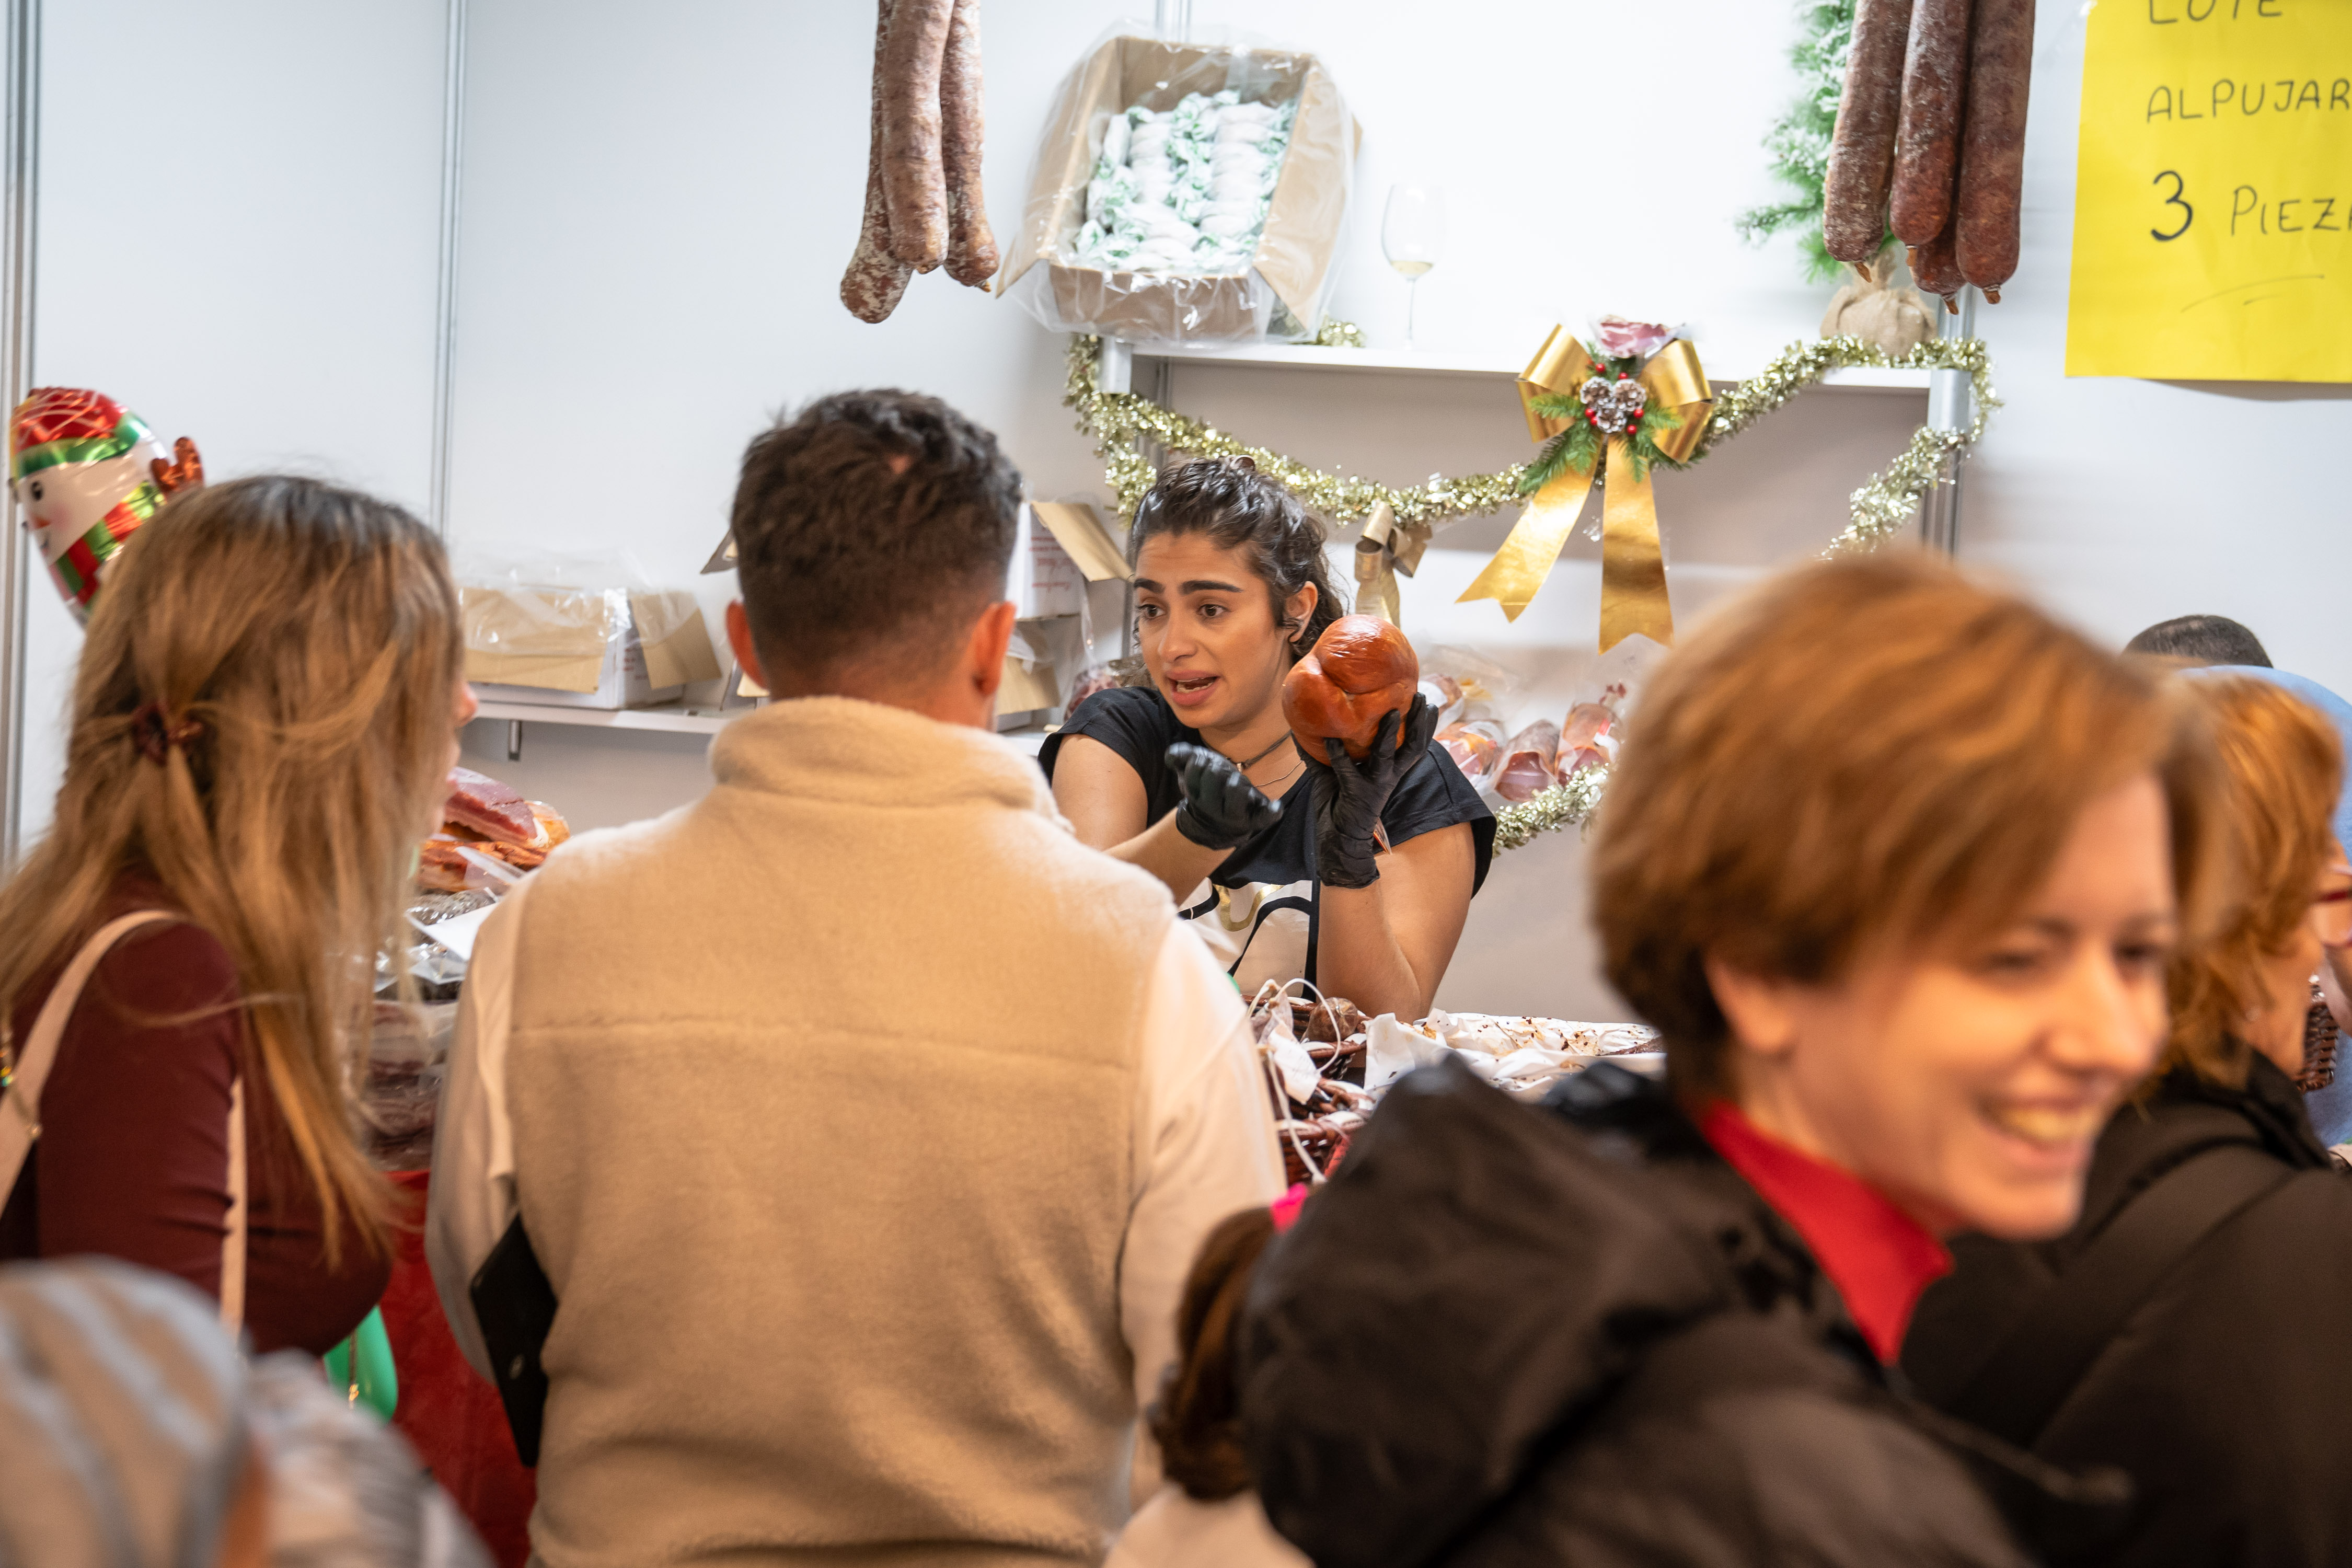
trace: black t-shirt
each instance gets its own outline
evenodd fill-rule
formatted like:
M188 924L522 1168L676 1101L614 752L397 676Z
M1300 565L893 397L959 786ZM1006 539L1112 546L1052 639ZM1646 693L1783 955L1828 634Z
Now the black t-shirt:
M1179 909L1247 994L1269 978L1281 981L1314 976L1318 930L1318 889L1312 821L1312 773L1304 767L1282 797L1283 815L1275 825L1239 847ZM1164 763L1164 751L1177 742L1202 743L1199 732L1183 725L1156 687L1104 689L1087 699L1068 722L1043 744L1039 760L1050 780L1062 741L1077 734L1107 745L1135 769L1146 787L1148 822L1155 823L1181 802L1175 775ZM1488 871L1496 830L1495 819L1445 750L1433 742L1427 758L1398 782L1381 815L1391 846L1457 823L1471 824L1475 853L1474 894Z

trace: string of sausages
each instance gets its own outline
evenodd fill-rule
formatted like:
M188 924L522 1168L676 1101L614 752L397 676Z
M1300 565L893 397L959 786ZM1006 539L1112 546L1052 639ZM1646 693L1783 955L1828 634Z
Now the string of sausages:
M840 289L844 305L862 321L879 323L894 311L912 275L944 266L951 279L971 287L985 287L998 268L999 255L985 215L982 179L983 132L978 0L878 0L869 133L868 175L859 238Z
M1851 53L1831 145L1824 187L1823 233L1828 250L1866 277L1889 229L1907 247L1910 268L1920 287L1943 296L1949 310L1963 284L1976 284L1995 303L2019 260L2023 155L2035 0L1857 0Z

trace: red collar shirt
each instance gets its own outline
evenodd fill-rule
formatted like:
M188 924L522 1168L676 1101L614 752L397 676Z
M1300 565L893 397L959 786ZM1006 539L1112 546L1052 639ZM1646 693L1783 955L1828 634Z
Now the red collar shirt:
M1951 1269L1951 1257L1940 1241L1883 1194L1851 1173L1795 1148L1761 1131L1727 1100L1717 1100L1705 1106L1698 1117L1699 1130L1712 1146L1800 1236L1838 1291L1856 1326L1883 1364L1895 1363L1917 1300L1927 1287Z

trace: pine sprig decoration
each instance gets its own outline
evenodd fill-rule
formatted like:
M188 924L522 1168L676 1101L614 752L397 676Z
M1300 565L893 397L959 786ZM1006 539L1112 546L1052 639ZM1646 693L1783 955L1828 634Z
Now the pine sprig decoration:
M1856 0L1801 0L1799 8L1802 36L1790 57L1800 81L1800 98L1774 124L1762 143L1772 155L1772 173L1795 192L1787 201L1755 207L1738 217L1738 227L1750 243L1759 244L1776 233L1794 231L1805 258L1808 280L1820 281L1836 276L1842 265L1827 252L1822 231L1822 216L1829 149L1851 47Z
M1569 427L1551 439L1520 474L1519 493L1531 496L1568 469L1589 474L1602 458L1608 438L1591 423L1580 395L1572 394L1548 394L1532 401L1532 411L1546 417L1569 420ZM1677 470L1688 465L1670 457L1660 445L1660 439L1681 426L1681 417L1670 409L1652 402L1626 433L1633 479L1642 480L1654 465ZM1596 364L1615 373L1628 374L1641 363L1636 357L1618 360L1596 360Z

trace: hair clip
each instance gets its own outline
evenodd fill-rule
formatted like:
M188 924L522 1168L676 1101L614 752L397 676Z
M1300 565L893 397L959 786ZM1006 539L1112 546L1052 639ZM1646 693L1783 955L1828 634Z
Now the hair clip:
M141 753L146 760L160 766L165 763L168 750L184 750L205 732L202 722L193 719L173 720L167 708L158 700L143 704L131 715L131 733Z

